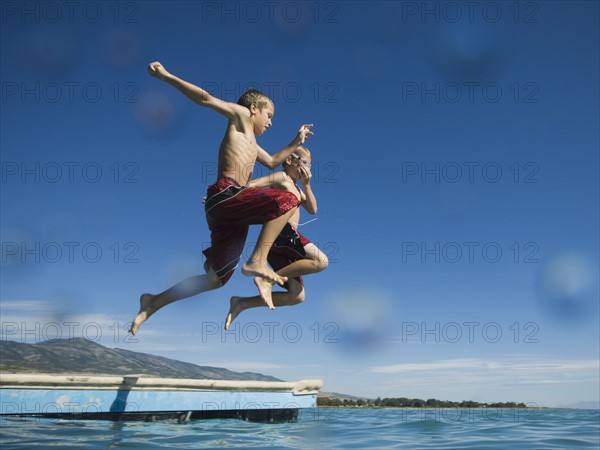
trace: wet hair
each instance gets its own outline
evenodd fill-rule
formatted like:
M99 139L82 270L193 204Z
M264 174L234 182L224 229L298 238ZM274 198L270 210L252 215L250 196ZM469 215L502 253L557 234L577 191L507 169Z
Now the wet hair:
M273 102L267 95L260 91L256 89L250 88L240 97L237 103L242 106L249 108L254 102L261 111L265 106L271 105L274 106Z

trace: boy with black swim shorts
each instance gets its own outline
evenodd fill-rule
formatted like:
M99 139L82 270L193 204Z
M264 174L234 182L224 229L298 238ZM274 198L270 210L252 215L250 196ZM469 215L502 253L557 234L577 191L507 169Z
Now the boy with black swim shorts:
M286 292L272 292L272 299L275 306L291 306L302 302L306 296L302 276L322 271L328 266L327 256L297 230L300 216L300 212L298 207L275 241L268 255L268 261L277 274L283 277L287 277L287 281L284 285ZM250 180L249 186L265 188L269 187L293 193L309 214L315 214L317 210L317 202L311 187L310 182L312 175L310 169L311 154L304 146L299 146L295 152L283 163L283 170L255 180ZM265 289L272 290L273 284L256 277L255 282L262 295L251 297L230 297L230 309L227 315L224 326L226 330L239 314L244 310L255 307L265 306L262 296ZM298 180L303 184L304 192L297 186Z

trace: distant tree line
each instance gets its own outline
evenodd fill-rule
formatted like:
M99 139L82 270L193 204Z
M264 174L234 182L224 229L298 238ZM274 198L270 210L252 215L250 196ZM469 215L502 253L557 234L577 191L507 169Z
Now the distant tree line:
M528 407L525 403L507 402L483 403L472 401L465 401L457 402L432 399L424 400L420 399L398 398L394 398L360 399L344 399L337 397L317 397L317 406L332 407L391 407L422 408L426 407L435 408L501 408L511 409Z

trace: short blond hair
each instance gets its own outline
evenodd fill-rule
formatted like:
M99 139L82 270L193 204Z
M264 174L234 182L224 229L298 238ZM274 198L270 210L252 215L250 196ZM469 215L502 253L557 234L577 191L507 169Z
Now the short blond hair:
M304 147L303 145L299 145L296 151L302 151L306 153L312 159L311 153L308 148Z
M237 103L242 106L249 108L254 102L261 111L265 106L270 105L274 107L274 103L267 95L260 91L256 89L250 88L239 98Z

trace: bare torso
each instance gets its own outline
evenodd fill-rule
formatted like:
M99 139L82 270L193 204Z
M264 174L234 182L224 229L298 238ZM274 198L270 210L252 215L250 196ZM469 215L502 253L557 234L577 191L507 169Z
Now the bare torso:
M258 152L258 149L255 136L250 123L241 123L237 124L230 120L226 132L219 150L218 163L218 177L228 177L237 181L240 185L245 186L250 178L254 168Z

